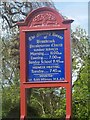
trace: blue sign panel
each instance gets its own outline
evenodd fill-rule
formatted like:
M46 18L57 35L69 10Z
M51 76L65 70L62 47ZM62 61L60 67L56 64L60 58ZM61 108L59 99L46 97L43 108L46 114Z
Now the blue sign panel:
M26 40L27 56L27 81L32 82L36 82L43 81L41 82L52 81L64 81L65 79L65 69L64 50L64 31L55 30L53 31L47 31L31 32L26 32Z

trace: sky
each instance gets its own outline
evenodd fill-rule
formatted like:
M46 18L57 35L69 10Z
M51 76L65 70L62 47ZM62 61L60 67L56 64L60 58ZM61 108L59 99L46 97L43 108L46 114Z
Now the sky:
M80 26L82 28L86 30L86 31L88 35L88 2L54 2L54 3L56 7L62 15L66 16L70 19L73 19L74 21L71 25L72 29L74 29L78 26ZM75 71L73 78L73 82L78 78L76 77L77 75L77 71Z
M90 0L74 0L72 1L72 0L52 0L53 2L89 2ZM41 1L41 0L37 0L37 1ZM46 0L46 1L48 1ZM45 0L44 1L45 1Z
M69 19L73 19L74 21L72 24L72 29L74 29L78 26L79 26L84 29L85 29L88 34L88 2L54 2L54 3L56 7L62 15L67 16Z

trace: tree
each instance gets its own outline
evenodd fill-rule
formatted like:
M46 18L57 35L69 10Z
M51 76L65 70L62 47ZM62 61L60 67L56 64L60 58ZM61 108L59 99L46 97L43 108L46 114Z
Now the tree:
M2 35L1 33L2 41L2 56L3 60L2 62L3 68L4 68L2 73L5 80L5 83L9 84L13 82L15 82L15 81L13 77L15 77L16 81L18 78L19 81L19 66L20 68L19 63L20 65L19 60L19 31L17 26L17 22L23 20L24 20L28 13L34 9L39 8L37 7L45 6L54 7L53 2L50 1L46 2L39 2L41 3L35 2L24 2L12 1L2 2L2 0L0 6L2 19L0 19L0 20L3 24L2 25ZM3 82L4 84L4 79ZM14 81L12 81L13 79Z
M73 61L73 71L74 79L76 79L73 83L73 110L73 117L77 118L78 120L89 119L88 108L89 90L88 92L88 68L90 67L89 60L89 55L88 51L89 45L88 37L85 31L79 27L75 29L77 30L76 31L72 33L73 37L72 51L73 57L72 55ZM75 73L76 71L76 75L75 77Z
M36 109L38 109L38 111L41 117L48 118L59 118L57 117L61 118L60 117L64 118L65 116L65 89L63 88L48 88L44 89L46 88L42 88L40 89L33 89L30 101L31 106L32 106Z
M34 2L17 2L13 1L3 2L1 0L0 6L2 19L1 17L0 21L4 24L2 24L2 36L1 34L2 40L2 51L1 49L2 55L2 76L3 74L2 81L2 89L3 93L2 97L3 101L3 117L7 117L10 111L15 107L14 104L17 98L18 104L16 101L16 105L19 104L19 81L20 83L19 76L19 35L19 31L16 23L18 22L16 21L20 21L24 20L28 13L29 12L39 7L44 6L54 7L53 3L51 2L40 2L42 3ZM16 87L18 92L13 92L16 91ZM6 107L7 104L7 109ZM30 91L31 93L31 90Z
M8 37L16 35L18 33L17 22L20 21L24 20L28 13L33 10L40 7L47 6L55 8L53 2L50 0L47 1L49 2L28 2L30 1L26 2L23 2L23 0L21 0L21 3L19 0L13 1L14 0L9 1L9 0L7 2L3 2L1 1L0 5L1 15L2 19L0 19L3 24L2 25L2 29L5 34L3 36L4 38L8 38Z
M1 1L1 6L2 10L1 11L2 19L3 19L7 22L9 27L12 28L18 25L16 24L19 20L20 21L24 20L28 13L33 10L37 8L45 6L54 7L55 8L52 2L50 1L52 0L48 0L48 2L39 2L41 3L35 2L28 2L30 1L26 2L21 1L21 2L16 1L2 2Z
M19 76L19 40L18 27L16 26L16 22L19 21L23 20L28 13L31 10L41 6L49 6L54 7L52 3L48 2L49 3L23 3L11 1L11 2L6 3L2 2L1 3L2 12L1 12L3 24L2 29L3 27L3 32L7 33L4 37L2 33L2 70L3 78L2 82L3 98L3 116L7 118L8 114L12 114L12 110L18 106L19 106L19 81L20 83ZM84 112L87 112L87 108L84 103L82 106L81 104L83 99L88 96L85 95L88 94L87 87L86 88L86 94L81 94L80 95L80 96L77 93L77 92L79 88L82 93L84 89L82 87L81 89L81 84L84 87L88 83L83 79L87 79L87 75L83 75L84 72L86 72L88 67L86 65L88 58L88 38L84 30L79 27L77 27L75 32L72 31L72 37L71 35L72 41L72 51L73 71L73 78L75 78L75 82L73 82L73 95L74 97L73 102L75 118L76 117L83 115ZM58 117L65 116L65 90L60 88L59 89L55 88L56 89L47 88L49 89L34 89L31 91L30 89L30 95L32 91L32 95L28 97L28 106L33 107L33 105L37 113L37 117L39 112L40 117ZM78 108L82 109L84 106L85 110L86 111L81 111L79 110L77 111ZM16 106L14 106L14 103L16 103ZM80 99L81 96L83 98L81 101L81 97ZM18 20L18 16L20 16L19 18ZM78 100L78 95L79 97L79 99ZM85 118L87 115L86 113ZM76 77L75 75L76 72ZM79 104L80 102L80 106Z
M86 120L86 119L89 120L88 107L89 98L88 83L88 65L90 68L90 65L88 63L88 58L87 58L84 65L80 70L80 71L79 75L77 79L74 83L73 94L73 117L78 118L80 120L81 120L85 119Z

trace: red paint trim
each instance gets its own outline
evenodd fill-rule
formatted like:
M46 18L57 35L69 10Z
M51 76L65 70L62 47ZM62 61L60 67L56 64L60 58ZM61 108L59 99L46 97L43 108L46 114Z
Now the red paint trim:
M53 27L46 28L48 27L40 28L42 27L38 28L40 27L36 28L32 28L30 29L29 27L29 30L27 26L27 29L25 26L25 30L23 27L23 32L34 31L45 31L49 30L47 31L56 30L67 30L67 28L61 28L58 26L59 27L55 27L51 28Z
M21 84L26 81L26 45L25 38L25 34L26 33L22 32L22 27L20 30L20 78Z
M66 119L69 120L71 118L72 114L71 110L72 112L72 86L71 73L71 64L72 66L71 59L71 51L70 47L71 49L70 38L70 25L67 25L68 28L65 32L65 52L66 50L65 57L65 62L66 66L65 64L66 69L65 67L66 73L66 79L69 83L68 85L67 83L66 92ZM67 116L70 116L70 118L67 118Z
M22 116L25 118L27 115L27 100L26 89L22 84L20 87L20 108L21 120L23 120Z
M58 20L61 20L63 24L69 24L73 22L75 20L68 19L64 19L62 15L57 12L59 11L55 11L55 9L47 7L43 7L39 8L35 10L34 10L28 14L28 15L24 21L22 22L17 22L18 26L28 26L28 24L30 21L32 17L30 16L34 16L37 15L38 12L39 14L43 12L47 12L46 11L54 13L57 17L58 21L61 22Z
M25 34L26 33L22 32L22 28L20 28L20 113L21 115L20 120L25 120L25 118L27 115L27 102L25 101L27 101L26 97L27 99L26 94L26 88L24 88L23 83L24 82L26 81L26 53L24 52L26 52L25 48L26 50L25 38Z
M26 88L43 88L54 87L52 88L57 87L63 87L67 88L68 81L67 83L67 81L65 82L59 82L51 83L53 82L49 83L51 82L38 83L33 83L27 82L23 83L23 86Z
M55 9L47 7L43 7L39 8L30 12L24 21L25 22L18 22L17 24L20 26L28 26L28 24L33 17L38 14L45 12L49 12L54 13L57 17L57 19L63 21L64 20L62 16L63 15L61 15L56 11L55 10ZM31 18L31 16L32 16L32 17Z

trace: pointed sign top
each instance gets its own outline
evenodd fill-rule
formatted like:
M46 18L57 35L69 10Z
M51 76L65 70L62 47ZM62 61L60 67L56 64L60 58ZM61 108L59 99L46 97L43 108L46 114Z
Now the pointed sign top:
M34 10L28 14L28 15L24 21L23 22L19 22L17 23L19 27L20 26L25 26L34 27L32 28L37 27L44 27L45 26L46 27L53 26L57 27L55 26L61 26L61 24L69 24L73 22L73 20L71 20L67 19L67 20L63 18L63 17L59 12L52 8L48 7L42 7L40 8L39 8L35 10Z

